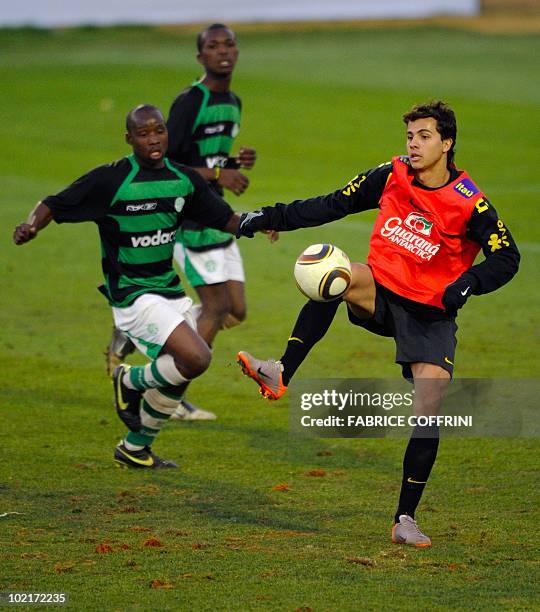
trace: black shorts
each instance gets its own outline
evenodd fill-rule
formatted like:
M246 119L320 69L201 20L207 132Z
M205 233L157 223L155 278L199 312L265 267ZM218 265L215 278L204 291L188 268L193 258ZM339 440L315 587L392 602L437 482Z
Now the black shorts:
M358 319L348 308L349 321L379 335L394 338L396 346L396 362L402 366L402 374L407 379L412 380L411 363L419 362L436 364L448 371L451 377L453 376L455 350L457 344L456 335L457 327L455 318L436 307L413 302L394 293L376 282L375 311L373 317L367 320Z

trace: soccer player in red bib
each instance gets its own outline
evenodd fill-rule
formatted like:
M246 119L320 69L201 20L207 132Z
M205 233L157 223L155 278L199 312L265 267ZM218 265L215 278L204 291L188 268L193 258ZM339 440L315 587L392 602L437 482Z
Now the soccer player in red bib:
M256 381L265 397L275 400L283 395L290 380L310 350L326 333L341 301L346 301L349 321L379 335L393 337L396 345L396 363L400 364L405 377L413 380L415 387L415 415L438 415L443 393L453 374L457 312L471 296L492 292L508 282L517 272L520 256L512 236L487 198L466 172L456 168L454 158L457 130L455 114L446 103L435 101L416 106L405 115L408 155L395 157L389 162L356 176L345 187L327 195L269 207L242 216L238 235L250 237L259 229L286 231L324 224L364 210L379 209L372 233L367 264L352 263L352 282L341 300L324 303L309 301L300 313L281 360L260 360L243 351L238 354L238 361L244 373ZM404 456L402 485L392 531L393 542L423 547L431 545L431 539L420 531L414 516L437 454L439 439L438 426L416 426L413 431ZM474 260L481 249L485 259L474 266Z

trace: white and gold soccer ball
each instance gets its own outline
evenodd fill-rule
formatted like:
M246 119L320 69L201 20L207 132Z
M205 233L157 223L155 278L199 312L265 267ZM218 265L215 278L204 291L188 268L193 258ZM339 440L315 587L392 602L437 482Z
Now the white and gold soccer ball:
M322 302L330 301L340 298L347 290L351 281L351 265L348 256L339 248L330 244L314 244L306 248L296 260L294 271L297 287L307 297L315 301Z

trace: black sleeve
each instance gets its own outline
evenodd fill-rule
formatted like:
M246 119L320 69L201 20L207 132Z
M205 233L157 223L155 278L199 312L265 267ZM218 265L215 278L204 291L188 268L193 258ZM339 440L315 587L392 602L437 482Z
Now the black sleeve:
M58 223L68 222L72 223L98 220L106 215L114 195L127 174L114 164L97 167L81 177L57 194L46 197L42 200L51 210L54 220Z
M314 197L304 200L296 200L289 204L278 203L273 206L266 206L261 209L262 215L257 221L257 229L269 229L281 231L288 231L301 228L317 226L337 220L354 213L377 208L383 191L392 169L391 163L386 163L356 176L343 187L327 195Z
M208 184L196 171L183 166L182 171L190 179L194 186L194 192L192 197L186 204L184 211L184 218L194 221L199 224L204 226L222 230L234 213L232 209Z
M509 231L499 218L496 211L486 198L481 198L476 204L467 228L468 237L479 244L486 259L482 262L471 267L468 272L474 275L479 284L472 293L479 295L494 291L511 280L518 270L520 259L520 253Z
M242 102L238 95L237 95L232 92L231 92L236 101L237 102L240 113L242 112Z
M203 95L201 91L198 87L192 87L179 95L172 104L167 121L168 134L169 140L167 157L179 163L186 163L189 151L192 143L193 129L201 104Z
M241 167L239 163L237 161L235 157L228 157L225 167L227 169L240 169ZM241 114L242 111L242 104L241 100L237 95L233 93L232 95L233 95L238 105L238 107Z

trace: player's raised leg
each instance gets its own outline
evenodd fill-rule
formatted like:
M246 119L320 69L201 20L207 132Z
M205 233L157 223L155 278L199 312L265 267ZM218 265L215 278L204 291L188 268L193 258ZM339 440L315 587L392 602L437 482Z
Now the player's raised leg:
M284 394L290 381L315 344L323 338L332 323L340 303L344 300L357 317L367 319L373 315L375 304L375 284L369 265L358 263L352 263L351 283L343 298L327 302L308 301L301 310L288 341L284 354L278 361L272 359L261 360L244 351L238 353L237 360L244 374L253 379L259 386L259 391L266 399L277 400Z

